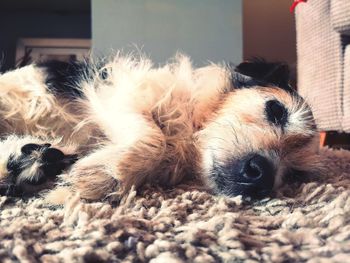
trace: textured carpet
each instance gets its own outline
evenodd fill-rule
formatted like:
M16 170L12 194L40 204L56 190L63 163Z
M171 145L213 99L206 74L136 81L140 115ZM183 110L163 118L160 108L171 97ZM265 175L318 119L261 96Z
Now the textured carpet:
M84 203L74 200L65 208L45 206L41 200L30 199L25 201L11 198L0 197L0 262L141 262L145 261L158 262L290 262L350 262L350 152L323 149L322 154L328 170L327 177L319 181L283 189L278 198L266 199L253 203L237 198L215 197L203 191L190 189L183 186L173 190L146 189L137 194L133 191L117 208L103 203Z

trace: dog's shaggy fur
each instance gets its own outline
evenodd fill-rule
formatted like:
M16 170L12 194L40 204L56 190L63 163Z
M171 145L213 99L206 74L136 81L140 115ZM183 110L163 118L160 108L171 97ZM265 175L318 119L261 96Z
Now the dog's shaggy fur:
M118 56L106 63L77 63L49 62L28 66L0 75L0 129L3 136L10 134L1 141L0 148L1 161L0 190L2 194L19 195L47 187L47 178L59 176L58 184L46 197L53 202L61 202L72 193L78 193L82 199L99 200L107 198L118 198L133 186L138 187L146 183L173 186L185 180L191 180L216 192L231 195L239 194L257 196L264 195L277 188L288 178L288 174L297 172L311 172L317 168L317 143L315 123L308 104L288 86L288 69L282 64L266 63L262 61L246 62L235 67L212 64L194 70L188 57L178 55L173 62L161 67L154 67L149 59Z

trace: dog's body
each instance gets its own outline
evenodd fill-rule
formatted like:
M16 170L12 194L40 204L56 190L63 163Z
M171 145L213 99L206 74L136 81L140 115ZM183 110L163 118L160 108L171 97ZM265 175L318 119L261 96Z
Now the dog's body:
M46 178L61 174L59 184L49 195L51 199L63 199L73 192L88 200L100 200L110 196L120 196L134 185L138 187L146 183L172 186L188 179L197 180L216 192L231 195L241 194L261 197L281 185L287 173L294 170L311 172L317 165L317 142L315 135L315 124L310 110L306 103L289 87L285 68L278 64L266 64L262 62L243 63L234 70L229 67L214 64L194 70L188 58L180 55L173 63L155 69L147 58L135 59L117 56L112 62L93 66L81 62L73 65L56 62L29 66L0 75L0 127L2 135L17 134L4 138L0 146L1 155L0 192L7 194L17 194L44 188ZM257 78L248 77L239 73L244 73Z

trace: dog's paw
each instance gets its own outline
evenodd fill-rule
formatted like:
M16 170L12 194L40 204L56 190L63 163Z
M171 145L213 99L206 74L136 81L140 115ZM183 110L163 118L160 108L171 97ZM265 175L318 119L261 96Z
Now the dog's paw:
M116 179L116 175L112 169L110 169L104 165L80 163L78 162L72 169L67 176L70 183L75 192L77 192L80 198L89 201L93 201L110 200L112 195L116 193L120 187L120 182Z
M2 178L0 186L0 194L14 196L18 196L35 192L44 188L60 174L77 160L77 155L73 154L65 154L59 149L54 147L49 143L27 143L22 146L18 152L18 150L9 154L5 163L2 168L2 173L7 175Z

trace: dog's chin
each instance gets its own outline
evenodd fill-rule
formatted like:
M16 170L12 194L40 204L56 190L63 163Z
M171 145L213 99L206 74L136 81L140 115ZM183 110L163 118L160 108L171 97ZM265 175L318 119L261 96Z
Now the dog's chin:
M220 189L217 185L216 190L217 194L226 196L230 197L241 196L245 198L260 199L262 199L273 195L273 191L271 190L264 189L257 187L253 187L241 185L237 185L237 182L236 185L228 185L223 188L221 186Z
M250 184L243 180L241 181L238 179L241 175L237 175L229 174L231 175L216 174L216 179L214 179L212 173L211 182L211 188L214 193L218 195L221 195L229 197L241 196L245 198L262 199L273 195L273 188L265 188L261 185L257 184Z

